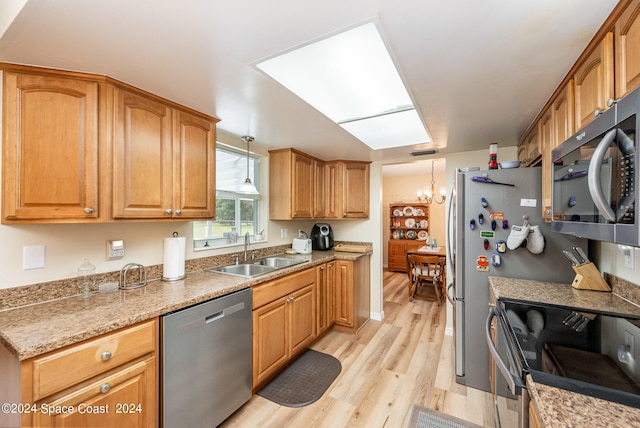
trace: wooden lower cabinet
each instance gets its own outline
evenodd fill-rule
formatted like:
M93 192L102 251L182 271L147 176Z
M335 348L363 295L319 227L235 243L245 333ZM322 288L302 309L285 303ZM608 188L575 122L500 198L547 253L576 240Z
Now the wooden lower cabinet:
M317 317L317 334L319 336L332 327L336 319L336 303L335 274L336 270L334 260L323 264L316 266Z
M425 245L425 241L411 240L398 240L390 239L388 242L388 271L407 272L407 260L406 252L411 249L420 247Z
M335 277L336 297L336 322L335 329L352 333L356 333L366 322L370 317L370 256L366 255L354 260L336 260L336 273Z
M2 396L23 404L29 403L31 412L24 411L19 415L0 415L0 426L47 427L157 427L159 407L157 350L158 346L158 321L154 319L99 336L76 344L19 362L4 352L0 353L3 377L9 378L11 393Z
M315 269L311 268L273 281L266 282L253 288L253 390L256 390L272 377L288 362L294 357L309 346L316 339L316 306Z

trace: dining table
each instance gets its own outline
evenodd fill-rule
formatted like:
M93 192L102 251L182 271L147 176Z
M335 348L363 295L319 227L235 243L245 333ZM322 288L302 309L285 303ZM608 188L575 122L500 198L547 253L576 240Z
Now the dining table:
M433 255L438 256L441 260L443 267L447 266L446 265L446 247L442 246L432 247L425 245L426 246L416 247L412 248L406 251L406 255L407 271L410 281L413 281L411 270L409 267L409 255L413 254L424 255ZM446 291L445 289L446 285L446 268L442 274L442 279L441 283L442 287L441 291L443 296L445 295Z

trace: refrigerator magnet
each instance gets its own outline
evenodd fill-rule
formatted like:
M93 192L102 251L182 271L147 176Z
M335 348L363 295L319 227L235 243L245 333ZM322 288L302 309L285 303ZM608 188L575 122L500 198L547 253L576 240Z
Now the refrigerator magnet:
M506 241L502 240L500 240L496 242L496 251L498 251L498 253L504 253L508 250L507 249Z
M487 208L488 206L488 200L487 202L486 198L482 197L481 199L481 203L482 207Z
M488 272L489 270L489 261L488 261L486 256L482 255L479 255L476 261L476 270L482 272Z
M492 266L497 267L501 265L501 256L498 254L494 254L496 253L492 254L491 254L490 258Z

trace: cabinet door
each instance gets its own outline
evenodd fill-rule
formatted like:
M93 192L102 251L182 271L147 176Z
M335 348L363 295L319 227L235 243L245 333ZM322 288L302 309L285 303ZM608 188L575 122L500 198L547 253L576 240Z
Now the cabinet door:
M294 219L309 218L313 218L314 196L314 161L309 157L304 156L298 153L293 153L293 160L292 207L292 216Z
M326 162L325 173L325 184L324 188L325 198L325 218L341 218L341 201L339 197L342 184L341 164L335 161Z
M621 98L636 88L640 86L640 51L640 19L638 18L640 14L640 0L634 0L629 4L616 23L615 30L616 91L616 97Z
M155 357L146 360L140 361L76 390L72 390L61 397L51 401L44 400L37 403L41 410L45 404L48 411L37 412L33 416L33 427L152 427L157 426L158 401ZM67 410L73 406L73 411Z
M343 211L342 216L345 218L369 218L369 163L361 163L345 162L343 173L343 188L342 201Z
M327 292L325 297L326 301L327 323L327 328L331 327L335 323L336 319L336 300L335 261L327 262L327 269L326 288Z
M289 334L287 330L287 298L285 297L253 311L253 384L254 388L263 382L279 369L283 365L288 361L289 355Z
M574 82L572 78L557 96L552 105L553 126L554 132L551 149L555 148L569 138L575 132L574 95Z
M575 89L575 114L577 129L580 129L590 122L595 118L594 113L597 110L603 110L607 108L607 101L613 97L613 34L609 32L590 55L584 59L574 75Z
M325 199L326 195L324 188L325 186L325 163L314 159L314 184L313 188L314 192L314 218L325 218L325 209L326 203Z
M535 164L538 159L540 155L540 139L539 128L538 123L531 128L525 136L523 142L524 153L524 158L525 166L530 166Z
M294 293L287 299L288 303L288 311L289 323L288 327L290 340L290 356L294 356L306 348L316 337L316 302L315 287L313 283Z
M171 108L159 102L121 89L115 89L115 113L113 179L113 218L170 218L172 214L172 166L173 154Z
M94 82L64 78L5 72L3 90L4 113L3 118L4 140L3 147L3 220L42 220L61 221L96 220L98 216L98 84Z
M317 266L316 267L316 282L317 304L317 309L316 313L317 317L317 334L319 335L325 332L328 326L328 322L327 293L328 295L327 282L328 274L327 263Z
M548 108L543 113L539 121L540 137L540 142L542 150L542 204L541 208L543 218L548 222L552 221L550 212L551 208L551 184L552 180L551 175L551 163L546 160L550 160L552 147L554 146L554 127L552 109Z
M215 217L215 153L216 147L215 124L209 121L180 110L174 110L173 138L175 153L174 172L174 197L172 208L176 217L195 219L209 219Z
M336 268L335 282L336 294L336 324L342 325L348 327L354 327L354 313L353 278L353 262L348 260L338 260L335 262Z

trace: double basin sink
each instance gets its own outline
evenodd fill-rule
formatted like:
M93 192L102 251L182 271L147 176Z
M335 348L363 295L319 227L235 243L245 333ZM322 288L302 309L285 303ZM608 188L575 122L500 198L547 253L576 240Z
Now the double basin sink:
M302 259L283 257L273 256L271 257L266 257L252 261L251 263L246 263L236 264L206 269L206 271L244 277L247 278L251 278L277 270L285 268L305 262L306 260Z

